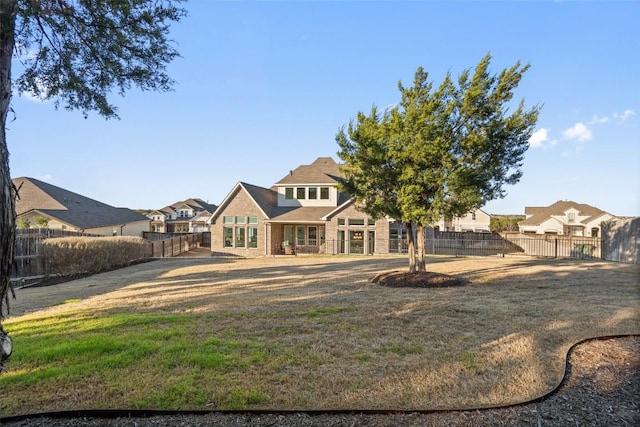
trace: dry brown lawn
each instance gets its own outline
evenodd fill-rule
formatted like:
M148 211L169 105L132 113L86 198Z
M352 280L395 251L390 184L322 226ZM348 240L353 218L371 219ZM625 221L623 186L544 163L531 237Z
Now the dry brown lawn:
M523 402L549 392L562 380L567 352L572 344L590 337L640 333L640 266L604 262L521 258L429 258L429 271L453 275L466 281L464 286L429 288L391 288L373 284L370 280L377 273L406 268L407 260L401 257L283 257L252 259L170 259L151 262L50 287L18 290L8 324L65 312L84 311L130 313L205 313L194 332L204 339L218 337L256 343L277 344L290 350L278 365L254 366L243 372L215 373L229 377L210 379L248 389L260 389L270 397L257 408L274 409L421 409L478 407ZM85 408L97 407L91 396L104 399L93 383L90 390L74 389L63 394L68 401L82 401ZM108 407L125 408L128 390L112 391ZM61 305L54 304L77 298L82 301ZM44 409L74 409L57 406ZM198 409L213 409L206 405Z

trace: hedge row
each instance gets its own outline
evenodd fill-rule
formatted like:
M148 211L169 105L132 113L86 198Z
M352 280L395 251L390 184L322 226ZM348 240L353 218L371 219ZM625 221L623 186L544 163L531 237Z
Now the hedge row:
M151 243L142 238L129 236L118 236L114 237L62 237L45 239L42 244L43 254L49 264L50 272L63 275L83 274L87 273L93 274L129 265L139 260L149 257L151 253Z

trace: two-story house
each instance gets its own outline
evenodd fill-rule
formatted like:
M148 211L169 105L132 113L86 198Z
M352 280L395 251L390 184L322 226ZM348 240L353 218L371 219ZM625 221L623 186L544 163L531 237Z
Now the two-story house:
M609 220L615 218L613 215L592 206L571 201L559 201L547 207L525 207L525 220L518 223L520 233L533 234L570 235L574 236L595 237L601 237L601 223Z
M177 202L161 209L152 211L147 214L147 217L151 219L151 230L155 232L164 233L187 233L204 232L209 231L209 227L208 220L217 207L197 198L191 198L186 200Z
M390 228L396 224L386 219L373 220L355 206L354 199L338 191L338 183L342 175L338 165L332 158L322 156L309 165L303 165L291 171L269 189L242 182L237 183L210 218L211 246L213 254L224 255L253 256L298 253L360 254L389 253Z
M491 216L487 213L480 209L475 209L463 216L454 218L447 220L442 219L435 224L434 223L434 228L441 231L472 232L489 232L490 228Z

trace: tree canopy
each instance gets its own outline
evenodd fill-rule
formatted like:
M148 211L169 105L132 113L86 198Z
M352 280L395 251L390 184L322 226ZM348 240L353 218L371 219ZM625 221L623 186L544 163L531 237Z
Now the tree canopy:
M52 100L56 108L61 107L70 110L79 110L86 116L92 110L107 118L117 118L117 109L110 99L113 92L120 96L133 87L145 90L166 91L171 89L173 82L166 71L166 65L179 55L169 36L169 27L172 22L178 22L187 12L178 5L184 0L0 0L0 151L0 338L6 343L6 335L1 327L1 321L9 303L9 278L12 264L16 224L15 197L19 197L10 177L6 136L6 123L13 91L18 93L29 92L43 100ZM12 80L12 62L14 58L20 74Z
M348 125L341 128L336 137L340 150L338 154L344 162L345 181L342 185L343 190L353 195L364 211L375 217L386 215L399 221L416 225L417 261L413 261L410 247L410 271L424 271L424 228L440 219L461 216L491 200L506 196L505 185L517 183L522 175L522 166L529 139L535 127L540 107L525 108L524 100L520 101L511 113L514 91L529 66L518 63L496 74L489 73L491 55L487 54L473 70L466 69L455 79L448 73L441 84L435 88L422 66L415 72L413 86L407 87L399 82L400 102L381 114L375 106L368 115L361 112Z

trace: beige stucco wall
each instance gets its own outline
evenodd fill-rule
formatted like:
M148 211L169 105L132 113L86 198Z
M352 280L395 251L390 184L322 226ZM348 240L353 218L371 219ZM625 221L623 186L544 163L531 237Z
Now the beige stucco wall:
M44 216L48 221L47 228L52 229L61 230L106 236L111 236L115 235L120 236L135 236L142 237L143 233L150 230L150 220L145 220L124 224L120 224L94 228L86 229L80 229L69 224L64 223L40 213L28 213L20 216L20 217L30 221L31 227L35 227L37 219Z
M150 230L150 220L144 220L135 222L102 227L82 230L85 233L107 236L135 236L142 237L143 233Z
M469 213L462 217L454 220L456 231L465 231L469 230L474 231L479 231L484 230L489 231L490 227L490 216L486 213L480 210L475 210L476 217L475 221L473 218L473 214Z

